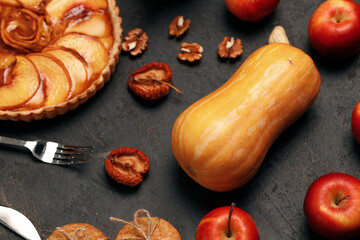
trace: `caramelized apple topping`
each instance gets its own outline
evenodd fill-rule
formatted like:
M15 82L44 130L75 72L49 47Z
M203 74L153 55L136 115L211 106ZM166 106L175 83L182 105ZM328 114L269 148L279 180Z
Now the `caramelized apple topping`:
M114 36L115 29L113 25L113 20L119 24L119 19L112 18L111 9L117 14L117 6L109 6L109 0L0 0L0 111L22 111L31 110L63 104L79 95L89 88L93 81L102 76L107 79L111 69L104 69L109 65L112 69L114 65L108 58L118 55L118 49L113 49L114 44L118 45L118 36ZM117 31L121 28L118 25Z
M171 84L171 80L173 75L170 66L165 63L159 62L152 62L142 67L130 74L128 82L129 88L137 95L141 98L147 100L154 100L159 99L167 95L171 86L174 90L179 93L183 93Z
M9 52L5 50L0 50L0 69L5 69L16 63L16 57L14 53Z
M131 30L125 38L124 36L124 41L122 44L122 49L127 52L130 52L131 55L135 56L142 53L147 47L148 37L146 33L142 29L138 28Z
M19 55L20 56L16 56L16 62L13 67L8 68L9 72L7 78L8 83L5 83L6 86L0 87L0 110L14 109L21 106L32 98L39 88L40 84L40 77L38 72L35 66L27 57Z
M169 28L169 35L172 36L180 37L181 36L188 30L190 26L191 20L189 19L184 20L184 17L182 16L178 16L170 23Z
M9 72L10 68L16 64L16 58L15 54L12 53L4 50L0 50L0 86L2 86L8 84L7 80L7 76Z
M43 13L44 11L45 1L49 1L47 0L0 0L0 4L0 11L3 11L3 8L6 8L10 6L13 7L25 8L38 13ZM5 4L3 5L1 5L1 4Z
M44 12L45 2L46 0L15 0L18 1L20 3L23 8L30 9L30 10L38 13L42 13Z
M234 37L232 37L230 38L226 36L223 40L219 45L218 49L218 53L221 58L226 58L235 59L243 53L243 47L240 39L236 39L235 41Z
M2 13L1 20L1 29L0 27L1 38L4 44L16 50L21 53L25 53L38 52L42 50L50 42L51 32L48 26L45 21L45 17L41 15L38 15L28 9L8 8Z
M105 168L110 177L119 183L129 186L135 186L141 183L143 180L144 175L149 171L150 163L148 157L142 152L139 149L126 147L122 147L114 150L110 153L108 158L105 161Z
M108 0L50 0L52 1L46 0L47 2L45 9L45 15L48 23L52 25L56 25L61 24L67 20L74 17L91 15L94 12L104 12L108 7Z
M178 54L178 58L181 60L191 62L197 61L201 59L202 58L203 48L202 46L197 43L189 43L185 42L181 44L181 49L180 49L182 52Z

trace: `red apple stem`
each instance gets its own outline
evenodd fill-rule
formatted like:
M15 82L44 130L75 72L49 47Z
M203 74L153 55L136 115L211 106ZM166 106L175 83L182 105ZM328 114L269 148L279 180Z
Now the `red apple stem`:
M228 230L227 237L230 238L231 236L231 231L230 224L232 213L234 209L234 207L237 205L234 203L232 203L231 206L229 213L228 224Z
M334 204L339 205L343 200L348 199L350 198L350 195L348 195L338 200L338 201Z

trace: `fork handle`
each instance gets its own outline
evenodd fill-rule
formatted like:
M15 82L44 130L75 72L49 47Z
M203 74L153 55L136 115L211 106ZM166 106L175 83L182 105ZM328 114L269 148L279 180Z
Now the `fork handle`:
M0 136L0 142L1 144L10 145L20 146L25 147L27 141L22 140L18 139L11 138L7 137Z

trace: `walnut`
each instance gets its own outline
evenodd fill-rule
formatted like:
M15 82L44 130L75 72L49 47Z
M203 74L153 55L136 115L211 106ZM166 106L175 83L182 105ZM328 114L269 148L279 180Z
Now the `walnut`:
M127 51L125 52L130 52L131 55L135 56L142 53L147 47L148 37L146 33L142 29L138 28L131 30L125 38L124 36L124 41L122 44L122 50Z
M239 39L234 40L234 36L233 38L232 36L230 40L229 37L225 36L223 40L219 45L218 49L218 53L221 58L229 58L234 59L241 55L243 52L243 47L241 43L241 40Z
M181 44L181 49L182 53L179 53L178 56L179 59L185 61L192 62L202 59L203 47L197 43L189 43L185 42Z
M185 33L189 28L190 26L191 20L189 19L184 20L184 17L182 16L178 16L170 23L169 28L169 32L170 36L174 36L179 37Z

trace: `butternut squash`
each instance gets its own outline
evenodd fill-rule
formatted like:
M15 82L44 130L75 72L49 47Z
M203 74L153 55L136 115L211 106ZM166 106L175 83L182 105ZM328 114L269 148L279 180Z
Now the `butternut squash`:
M193 104L182 112L174 124L171 139L173 153L183 170L193 179L205 188L216 191L229 191L242 186L250 180L258 170L271 146L281 133L302 115L309 108L316 98L320 89L321 82L319 73L311 58L301 50L288 44L282 43L271 43L257 50L250 55L230 79L221 87Z

